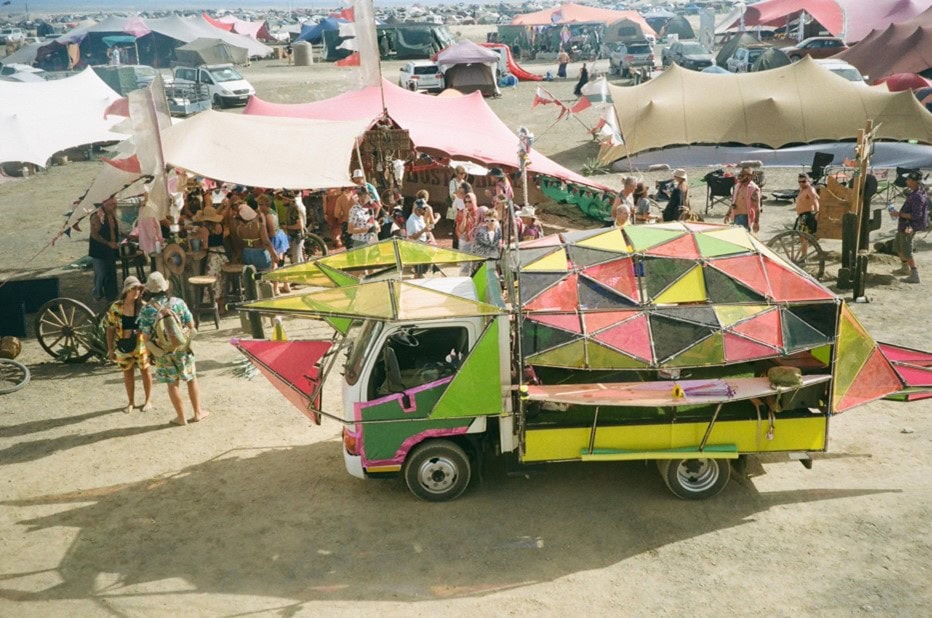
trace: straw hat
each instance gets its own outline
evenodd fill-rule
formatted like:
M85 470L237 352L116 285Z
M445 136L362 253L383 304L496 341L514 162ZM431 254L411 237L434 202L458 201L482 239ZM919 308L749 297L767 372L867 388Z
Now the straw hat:
M160 272L156 271L149 275L145 285L146 290L152 293L157 293L166 292L169 288L169 283Z
M180 245L174 243L168 245L163 249L162 256L162 260L165 267L168 271L175 275L181 275L184 271L187 258L184 251Z
M129 276L124 279L122 291L120 296L124 297L128 291L134 288L140 288L144 287L138 278L134 276Z
M684 180L687 179L687 175L685 170L681 168L676 168L678 169L675 169L672 176L675 178L682 179Z
M206 207L194 215L193 220L196 222L206 221L218 223L223 221L223 216L212 206L206 206Z
M523 218L536 218L536 209L531 206L525 206L518 211L517 216Z
M243 220L247 222L251 221L257 217L256 211L252 209L249 205L244 203L245 204L241 204L237 212L238 216Z

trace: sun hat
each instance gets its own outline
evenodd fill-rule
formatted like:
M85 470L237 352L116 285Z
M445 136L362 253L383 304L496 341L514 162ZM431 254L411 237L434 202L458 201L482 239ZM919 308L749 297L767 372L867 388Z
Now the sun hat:
M684 179L688 178L685 170L681 168L676 168L678 169L675 169L672 175L675 178Z
M531 206L526 206L521 208L517 214L518 217L536 218L536 209Z
M237 213L242 220L249 222L256 218L257 214L249 205L244 203L240 205Z
M912 171L902 175L907 179L912 180L918 182L922 182L922 176L921 172L916 171Z
M353 171L352 176L353 179L360 178L365 178L365 174L361 168L358 168Z
M169 288L169 283L164 277L161 272L156 271L150 274L145 285L146 290L152 293L157 293L166 292Z
M207 206L194 215L193 220L196 222L205 221L216 222L218 223L223 221L223 216L212 206Z
M140 287L144 287L140 280L135 276L129 276L124 279L121 297L125 296L128 291L134 288Z
M489 169L488 175L493 177L497 177L504 178L505 175L501 168L493 167Z

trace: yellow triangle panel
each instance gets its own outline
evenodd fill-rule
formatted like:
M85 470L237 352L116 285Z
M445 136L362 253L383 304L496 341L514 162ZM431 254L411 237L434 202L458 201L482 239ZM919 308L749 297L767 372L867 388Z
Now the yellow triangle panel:
M724 327L729 327L743 320L751 317L771 307L767 305L716 305L713 307L720 324Z
M702 366L713 365L720 365L724 363L724 353L723 336L721 332L717 332L688 348L668 361L664 362L661 366L668 367Z
M272 281L281 282L297 283L319 287L335 287L336 285L332 279L324 272L316 262L307 262L278 269L263 275L263 279Z
M403 265L438 264L481 261L483 258L455 250L442 248L438 246L404 239L395 239Z
M875 346L874 341L850 310L846 304L842 304L838 330L837 347L834 371L835 376L832 399L834 404L839 402L851 387L858 373L867 361Z
M501 383L500 373L501 369L499 346L500 321L506 318L499 318L490 322L474 347L468 354L452 380L430 413L430 418L459 418L502 413L503 401L501 390L495 387Z
M637 225L633 226L626 226L624 232L631 241L631 245L635 251L641 251L672 240L686 234L685 228L681 227L674 229L665 229L658 225Z
M393 243L384 241L376 244L360 247L319 259L320 263L335 269L341 270L393 266L397 264L397 260Z
M742 227L732 226L727 228L708 232L701 232L699 235L733 244L748 250L752 250L756 248L752 242L751 237L747 231Z
M552 271L567 272L567 255L564 247L522 267L524 271Z
M582 241L574 243L578 246L621 253L630 253L631 249L622 234L620 229L616 228L604 233L594 236Z
M656 304L675 304L680 303L703 302L707 300L703 273L701 266L697 265L688 271L679 279L653 299Z
M575 368L584 368L586 359L585 345L584 340L579 339L570 343L527 358L528 363L536 365Z
M592 340L587 340L588 352L588 368L592 369L601 370L636 368L644 368L650 366L646 362L634 358L602 345Z

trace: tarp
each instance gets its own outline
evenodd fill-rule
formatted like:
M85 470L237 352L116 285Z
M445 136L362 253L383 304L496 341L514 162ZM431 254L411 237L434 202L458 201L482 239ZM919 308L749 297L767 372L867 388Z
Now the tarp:
M200 38L175 49L175 58L179 63L194 66L201 64L220 64L224 63L243 64L248 63L248 50L244 47L237 47L217 38Z
M203 16L211 25L223 24L223 26L230 26L233 32L250 38L259 41L266 41L272 39L268 30L266 21L250 21L242 20L231 15L227 15L216 20L212 20L205 13Z
M306 24L302 24L300 34L295 41L306 41L311 43L318 44L322 42L323 31L338 31L341 23L346 23L346 20L339 19L331 17L327 17L320 22L314 25Z
M622 41L627 42L645 40L645 34L643 24L626 17L608 24L604 32L603 39L604 43L612 43Z
M538 26L580 22L601 22L607 24L626 18L638 23L646 33L656 36L656 32L636 10L621 11L591 7L572 3L566 3L551 8L515 16L511 21L512 25Z
M482 46L494 50L504 55L504 64L507 72L513 75L520 81L541 81L544 77L530 72L521 67L514 59L509 46L501 43L481 43Z
M410 92L383 79L385 105L390 116L403 128L408 130L412 141L418 150L492 165L519 168L517 153L518 139L485 102L480 94L474 94L458 97L432 97ZM251 96L243 114L282 116L328 120L360 119L372 123L382 115L382 95L379 88L373 86L345 93L326 100L301 104L276 104ZM556 163L537 151L531 151L529 171L604 190L607 188ZM459 120L451 125L451 119Z
M669 20L663 28L663 33L668 36L672 34L676 34L680 40L694 39L696 36L689 22L682 16L676 16Z
M104 118L104 112L110 104L120 98L93 70L88 69L79 74L65 79L32 83L0 82L0 162L21 161L44 166L53 154L65 149L86 144L123 140L126 136L112 131L112 127L120 121L119 117Z
M932 84L928 79L914 73L896 73L898 74L889 75L876 81L875 83L884 84L889 92L898 92L906 90L917 90L930 87Z
M792 65L764 72L727 75L711 75L672 66L658 77L641 85L623 88L609 85L619 126L627 146L614 146L601 154L600 159L606 163L645 150L692 144L758 145L777 148L787 145L855 138L868 119L873 119L877 138L887 140L914 140L926 144L932 143L932 115L909 93L883 93L859 86L832 73L808 57Z
M331 121L237 115L208 110L162 132L162 146L166 163L209 178L251 186L293 189L321 189L353 185L349 174L357 140L370 124L364 120ZM269 144L275 144L274 150L269 151Z
M753 72L763 71L773 69L792 64L792 60L781 50L777 48L769 48L762 53L749 70Z
M932 9L928 9L913 19L873 30L861 41L835 57L855 66L872 81L897 73L920 73L932 68Z
M805 11L833 35L844 38L850 43L860 41L872 30L908 20L928 9L932 3L928 0L766 0L747 7L744 18L746 28L758 25L767 26L784 26L788 20L796 19L801 11ZM738 23L736 19L730 26Z

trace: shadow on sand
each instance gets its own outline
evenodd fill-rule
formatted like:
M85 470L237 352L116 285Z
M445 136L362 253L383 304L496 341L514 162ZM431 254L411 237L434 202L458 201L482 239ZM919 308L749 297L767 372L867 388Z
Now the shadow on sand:
M546 476L509 477L498 467L487 472L484 483L453 503L433 504L415 501L399 481L360 481L345 475L338 443L330 442L292 448L232 451L169 476L141 482L4 503L16 507L75 504L72 509L17 522L33 531L57 527L77 528L79 533L55 570L62 582L41 592L26 593L1 584L29 573L0 573L0 597L12 600L110 599L121 596L204 593L275 596L300 603L318 600L419 600L479 595L554 579L580 571L601 568L675 542L744 524L771 507L887 492L870 490L813 490L759 493L748 484L732 483L718 499L695 503L678 502L665 491L653 466L635 463L548 467ZM99 575L116 573L118 580L101 591ZM165 591L165 580L187 582L182 589ZM141 586L159 580L158 593Z

